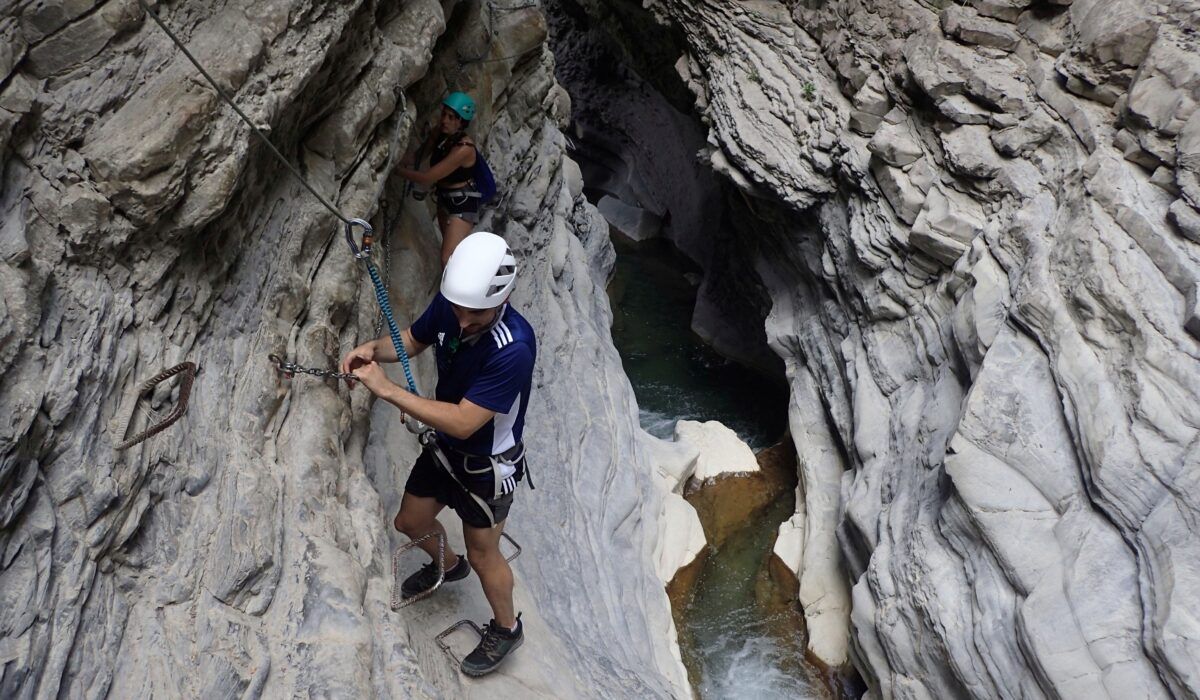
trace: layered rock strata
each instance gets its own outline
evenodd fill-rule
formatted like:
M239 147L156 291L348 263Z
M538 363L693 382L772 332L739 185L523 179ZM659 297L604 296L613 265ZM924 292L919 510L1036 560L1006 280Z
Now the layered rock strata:
M349 216L370 217L388 240L375 255L389 264L393 303L402 322L422 308L437 280L437 235L428 211L402 198L400 183L388 181L388 158L410 145L413 122L431 113L448 87L472 91L482 106L476 129L503 187L502 198L483 224L505 235L524 263L516 300L539 331L540 351L527 439L537 491L521 491L510 528L525 550L515 566L529 640L502 675L468 685L432 643L433 634L460 617L487 618L474 580L424 606L389 612L392 513L416 444L364 391L302 375L285 381L265 359L272 351L311 366L328 366L375 331L377 311L370 284L342 243L340 223L290 177L133 1L9 3L0 13L0 252L0 407L9 418L0 432L0 697L193 697L327 695L395 697L659 697L687 695L686 676L668 641L673 631L667 598L653 566L663 494L653 483L650 451L640 438L632 395L608 336L609 310L602 290L612 258L605 223L583 198L578 171L563 156L568 99L554 80L544 21L535 6L419 1L402 3L205 2L157 3L156 10L315 188ZM186 416L170 430L123 453L112 450L119 419L141 379L186 358L201 365ZM167 383L151 397L151 409L165 411L176 398ZM432 369L423 357L416 366L421 387L432 387Z
M963 3L851 0L800 3L652 0L645 7L680 42L682 56L672 58L710 143L709 164L739 196L726 198L739 232L738 260L706 269L707 277L752 270L772 301L765 328L792 382L791 426L800 462L802 539L800 601L808 618L811 650L830 664L852 659L878 697L1197 697L1200 593L1195 581L1200 368L1195 128L1200 125L1195 6L1174 0L973 0ZM583 3L593 18L630 17L640 9L618 0ZM705 294L740 289L706 282ZM730 298L708 306L731 309Z

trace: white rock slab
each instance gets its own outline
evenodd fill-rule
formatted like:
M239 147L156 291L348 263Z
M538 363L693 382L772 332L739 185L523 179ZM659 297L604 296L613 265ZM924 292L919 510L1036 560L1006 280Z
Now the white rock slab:
M736 433L718 421L701 422L681 420L676 424L675 441L694 446L699 454L692 476L698 480L703 481L725 474L750 473L758 471L759 466L753 452L748 445L739 438Z

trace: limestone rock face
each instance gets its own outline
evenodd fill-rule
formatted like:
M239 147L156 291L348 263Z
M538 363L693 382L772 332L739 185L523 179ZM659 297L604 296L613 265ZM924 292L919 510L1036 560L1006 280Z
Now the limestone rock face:
M783 549L798 564L812 650L829 663L853 660L877 697L1200 697L1200 591L1195 570L1200 550L1200 321L1198 314L1200 202L1196 162L1200 16L1183 0L972 0L958 5L910 0L831 0L801 3L649 0L644 5L668 36L680 37L676 64L711 146L706 158L723 180L738 242L726 264L768 291L766 332L793 385L792 425L805 501ZM584 2L592 15L631 13L628 2Z
M613 256L604 223L583 198L577 169L564 156L569 101L554 79L544 17L537 8L420 0L401 3L158 2L157 10L236 102L321 194L349 216L369 218L383 237L374 257L390 276L393 305L402 324L422 309L437 281L437 234L428 205L406 200L385 165L418 137L413 124L432 113L448 87L470 91L479 99L478 137L503 187L500 199L481 224L504 235L523 261L516 302L539 331L540 350L527 439L536 491L521 490L509 527L525 550L514 566L529 639L504 672L484 683L466 684L431 640L460 616L486 621L487 608L473 579L421 606L390 612L392 517L416 446L389 405L373 406L365 391L304 375L288 381L272 370L268 352L321 368L376 332L377 306L363 268L348 254L338 220L291 178L134 2L6 3L0 15L0 407L6 418L0 432L0 696L8 698L99 697L662 697L687 695L685 674L673 647L669 604L658 575L660 515L667 507L638 427L632 394L608 335L610 316L603 288ZM185 359L200 365L186 416L169 430L125 452L113 451L121 418L139 381ZM147 399L149 410L166 413L179 397L168 382ZM414 365L422 389L433 388L428 358Z

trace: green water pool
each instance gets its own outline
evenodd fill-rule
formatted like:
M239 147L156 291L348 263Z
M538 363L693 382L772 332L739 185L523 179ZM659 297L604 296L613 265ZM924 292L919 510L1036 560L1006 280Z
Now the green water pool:
M658 437L671 439L676 420L718 420L732 429L755 450L774 444L786 432L788 392L782 377L772 378L723 358L702 342L689 326L695 304L697 270L665 240L653 240L633 246L617 241L617 266L609 288L614 314L612 336L637 397L643 427Z
M610 291L614 311L613 338L637 398L642 426L656 436L671 440L676 420L720 420L756 450L775 444L786 432L788 392L781 378L771 378L721 358L689 329L695 301L698 271L666 241L651 241L634 246L616 240L618 256ZM756 598L756 586L779 525L794 512L794 493L787 492L706 558L678 630L682 655L701 699L749 698L764 700L826 697L814 669L805 663L802 613L798 610L770 610Z

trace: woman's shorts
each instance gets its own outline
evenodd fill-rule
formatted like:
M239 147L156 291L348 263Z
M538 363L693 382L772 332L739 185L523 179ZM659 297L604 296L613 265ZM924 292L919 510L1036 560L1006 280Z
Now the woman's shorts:
M466 525L477 528L487 529L492 526L492 522L499 523L506 519L512 503L515 488L495 498L495 486L492 473L476 475L458 473L458 481L449 475L429 450L425 448L415 462L405 486L405 492L420 497L431 497L454 510ZM523 478L525 469L524 459L520 459L512 482L513 486ZM490 520L477 500L464 493L464 486L485 502L492 515Z
M449 215L458 217L470 223L478 223L480 204L480 197L467 195L468 189L455 190L437 189L437 196L438 206Z

